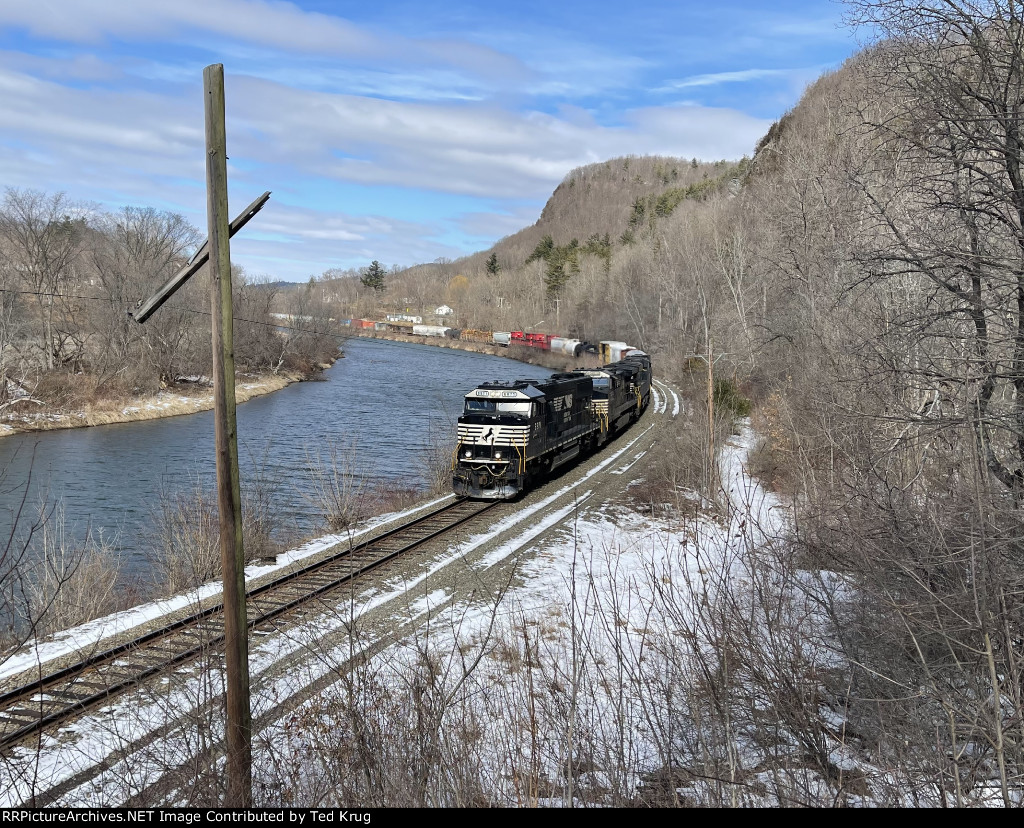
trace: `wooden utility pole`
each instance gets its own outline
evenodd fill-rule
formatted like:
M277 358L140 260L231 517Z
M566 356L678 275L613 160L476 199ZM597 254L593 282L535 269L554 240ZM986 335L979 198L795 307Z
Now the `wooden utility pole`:
M225 805L232 807L249 807L252 803L251 717L248 660L248 630L245 599L244 558L237 442L231 270L230 259L224 83L223 64L215 64L204 68L205 120L206 128L209 262L211 279L212 337L216 460L223 582L227 684L226 700L227 790Z
M709 335L707 342L707 355L706 359L707 367L707 413L709 434L708 463L708 477L707 481L708 497L711 497L715 482L715 440L714 407L713 395L714 391L713 376L713 356L711 339Z

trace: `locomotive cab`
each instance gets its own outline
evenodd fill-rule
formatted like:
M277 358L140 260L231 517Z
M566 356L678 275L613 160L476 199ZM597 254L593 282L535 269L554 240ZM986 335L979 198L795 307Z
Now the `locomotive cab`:
M554 375L548 382L519 380L511 383L485 383L465 396L464 410L458 421L457 443L453 456L453 488L456 494L485 499L509 499L525 489L532 478L551 469L579 453L580 446L594 428L590 412L593 390L591 380L578 374Z

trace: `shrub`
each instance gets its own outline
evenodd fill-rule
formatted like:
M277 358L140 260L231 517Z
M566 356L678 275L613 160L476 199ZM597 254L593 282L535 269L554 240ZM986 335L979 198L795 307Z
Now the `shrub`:
M725 378L721 378L714 381L714 402L717 409L723 412L729 412L733 417L742 418L749 416L752 409L750 400L742 396L734 382Z

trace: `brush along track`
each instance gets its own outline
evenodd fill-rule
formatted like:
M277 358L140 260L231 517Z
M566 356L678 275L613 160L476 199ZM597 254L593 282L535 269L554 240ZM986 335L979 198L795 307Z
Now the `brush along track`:
M218 604L23 685L0 693L0 746L13 745L45 729L73 719L86 710L109 700L112 696L222 645L224 638L223 604ZM285 616L301 614L301 606L393 559L436 538L501 504L501 500L482 504L462 499L342 552L289 573L247 592L247 612L249 629L272 631Z

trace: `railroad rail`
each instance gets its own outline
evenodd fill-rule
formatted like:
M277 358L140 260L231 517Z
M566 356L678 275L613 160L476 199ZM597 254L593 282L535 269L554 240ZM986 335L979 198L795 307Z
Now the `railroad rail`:
M155 630L89 656L76 663L0 693L0 746L11 746L46 729L65 722L156 675L186 663L220 645L224 639L223 604L216 604ZM304 605L406 553L501 505L500 500L484 503L460 499L355 546L285 574L246 593L249 630L273 630L288 614L297 614Z

